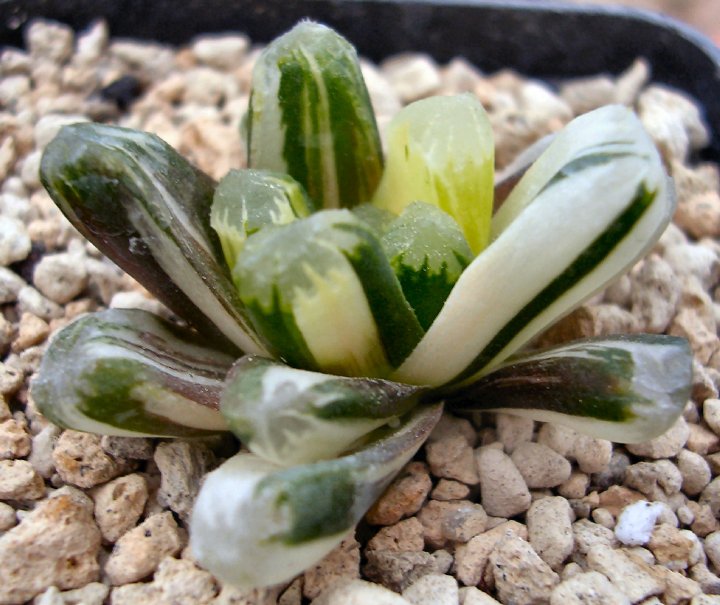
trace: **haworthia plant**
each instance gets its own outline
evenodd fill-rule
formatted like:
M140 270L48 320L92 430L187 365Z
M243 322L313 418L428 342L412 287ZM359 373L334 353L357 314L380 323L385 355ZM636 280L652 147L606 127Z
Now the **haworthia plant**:
M325 26L307 22L298 26L269 45L259 58L253 71L253 88L247 120L248 160L250 166L289 174L303 185L322 208L351 207L371 199L382 172L382 151L375 118L355 50L347 41Z
M322 25L303 23L265 49L255 69L247 129L250 169L231 172L218 186L156 137L96 123L66 127L44 152L40 176L54 200L81 232L165 302L191 328L181 328L143 312L111 310L78 319L53 337L33 384L33 398L45 415L62 426L114 435L195 436L231 429L249 450L228 460L203 483L191 525L191 544L197 560L220 577L247 589L285 581L322 557L344 537L432 430L444 399L452 410L503 410L541 420L564 423L595 436L628 442L654 438L672 424L682 411L691 384L691 352L686 342L669 336L638 335L581 341L525 354L519 350L546 327L616 278L652 246L673 215L674 199L658 154L632 111L615 105L581 116L531 154L536 162L499 182L505 203L493 217L493 137L481 104L471 95L422 100L405 108L392 123L385 171L376 125L354 51L347 41Z
M218 409L218 402L225 376L232 362L232 357L217 351L192 333L144 311L114 309L83 316L58 334L43 359L33 386L33 396L43 414L60 426L109 435L194 437L228 429Z
M208 476L195 504L191 542L194 554L221 578L238 586L265 586L279 583L303 571L310 561L318 560L346 536L406 462L414 455L435 426L442 409L440 405L417 407L394 428L380 431L355 451L336 459L284 468L252 454L240 453Z

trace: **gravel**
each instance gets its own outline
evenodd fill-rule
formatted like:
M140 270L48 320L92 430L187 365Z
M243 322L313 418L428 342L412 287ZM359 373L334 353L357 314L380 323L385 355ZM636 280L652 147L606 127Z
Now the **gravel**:
M537 603L704 604L720 603L720 437L720 241L720 173L716 165L694 159L709 137L697 104L683 94L652 82L648 65L640 59L618 77L600 75L553 86L506 71L486 75L459 58L443 66L421 53L392 57L379 66L362 64L381 127L404 103L428 94L474 92L487 108L497 139L497 163L502 168L530 143L560 128L575 115L615 101L634 106L657 144L678 188L678 210L674 221L650 254L617 282L554 326L542 339L547 342L619 331L667 333L688 337L695 355L694 387L683 417L664 435L647 443L625 446L583 436L567 429L504 415L445 416L415 460L409 463L366 517L358 531L320 563L290 584L242 595L197 566L186 547L186 523L203 474L226 454L222 441L192 442L99 437L58 429L37 413L27 386L50 335L79 314L108 306L139 306L165 312L139 285L108 262L65 221L40 185L37 172L42 150L63 124L97 119L157 133L215 179L245 161L238 125L248 103L249 79L257 49L243 35L201 36L179 50L153 43L113 39L101 20L82 33L56 23L34 21L25 28L26 50L7 49L0 60L0 430L0 603L50 605L69 603L158 603L278 605L374 603L472 605Z

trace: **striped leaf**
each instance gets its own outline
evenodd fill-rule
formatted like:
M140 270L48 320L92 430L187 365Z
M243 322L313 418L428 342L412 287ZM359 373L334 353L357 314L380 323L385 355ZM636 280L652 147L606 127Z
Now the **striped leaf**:
M398 278L405 296L412 307L423 329L427 330L439 312L455 283L472 259L473 255L457 223L447 214L435 206L421 202L414 202L405 208L403 214L391 223L382 237L383 248Z
M232 363L232 358L215 350L199 340L196 334L180 328L144 311L113 309L83 316L58 332L51 341L32 384L33 399L42 413L54 423L67 428L107 435L136 436L195 437L228 429L218 410L223 380Z
M412 103L399 112L387 128L388 151L382 179L373 199L373 204L399 215L410 202L422 201L436 206L455 218L475 255L486 247L489 239L493 199L494 146L492 130L487 116L481 104L473 94L455 96L433 97Z
M286 224L296 219L309 216L314 210L313 204L300 184L288 175L257 170L231 170L219 183L214 195L211 213L211 226L218 235L227 264L232 270L247 238L254 233L267 226Z
M150 134L107 125L86 123L66 126L47 147L42 158L40 173L43 184L63 213L82 234L119 266L139 281L171 309L207 335L213 334L219 345L226 338L246 352L264 353L265 348L251 330L227 271L221 264L221 250L217 237L209 225L210 210L215 184L209 177L194 167L159 138Z
M687 340L675 337L643 334L583 340L512 359L491 373L449 395L446 399L446 406L455 411L488 410L500 411L569 426L588 435L623 443L641 442L657 437L671 427L684 408L689 397L692 378L692 354Z
M496 239L463 273L431 328L392 378L402 382L437 385L469 381L492 370L542 330L620 275L648 251L668 224L674 209L674 198L657 151L634 114L624 107L612 106L581 116L560 133L534 166L529 169L497 215ZM535 169L552 165L561 167L549 175ZM514 191L526 192L532 199L526 200ZM536 178L544 181L538 186L534 185Z
M367 225L347 210L328 210L283 226L262 231L249 238L233 272L236 285L256 329L273 346L273 353L294 367L350 376L382 376L404 359L422 336L422 329L406 300L378 240Z
M196 559L219 578L240 588L252 588L271 585L288 580L319 560L341 542L407 461L415 454L441 416L441 405L417 407L395 430L381 429L370 442L355 452L341 458L288 468L283 468L252 454L239 453L206 477L195 504L191 525L191 548Z
M327 27L307 21L301 23L269 45L258 59L253 72L252 91L246 127L249 166L289 174L303 185L312 199L325 208L351 207L370 200L382 173L382 151L374 114L354 48L343 38Z
M221 400L221 411L232 431L254 454L281 466L306 463L336 456L348 450L371 431L398 418L416 404L420 388L378 379L341 377L295 369L275 361L255 356L246 356L237 362L229 375Z

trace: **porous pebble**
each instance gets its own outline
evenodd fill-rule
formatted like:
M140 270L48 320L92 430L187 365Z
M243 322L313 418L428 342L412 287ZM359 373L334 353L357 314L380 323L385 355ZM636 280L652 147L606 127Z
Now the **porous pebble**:
M611 583L605 575L596 571L590 571L575 575L557 585L553 590L550 597L550 605L604 605L612 603L614 605L632 605L629 597L622 592L621 587L617 587Z
M116 543L104 566L104 572L109 582L114 586L135 582L146 577L155 571L162 560L167 556L173 556L180 552L185 540L182 532L169 511L150 517L133 529L124 534Z
M138 474L131 474L110 481L96 488L92 494L95 505L95 517L104 539L108 542L113 543L136 524L144 509L148 496L147 484L144 478Z
M123 472L124 468L122 463L105 452L100 446L101 437L97 435L68 430L59 437L53 451L53 460L58 473L65 482L84 488L89 488L109 480Z
M526 519L530 544L538 555L555 571L559 571L567 557L574 551L574 538L572 528L574 517L571 507L565 498L559 497L546 497L534 501L527 512Z
M513 462L511 458L498 449L488 446L479 448L476 452L476 460L480 479L482 504L486 512L491 515L509 518L526 511L530 507L531 497L528 488L521 474Z

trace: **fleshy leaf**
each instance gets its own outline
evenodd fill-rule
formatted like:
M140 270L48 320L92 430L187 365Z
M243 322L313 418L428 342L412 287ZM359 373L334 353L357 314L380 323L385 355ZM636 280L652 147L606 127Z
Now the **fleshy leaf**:
M275 361L255 356L246 356L237 362L228 376L226 386L221 398L221 411L232 431L254 454L281 466L306 463L332 457L349 450L360 439L375 429L396 419L412 408L417 402L421 388L373 378L349 378L295 369Z
M535 196L526 203L513 192L499 211L497 239L465 269L436 319L418 346L391 378L402 382L437 385L466 382L489 372L545 328L623 273L649 250L670 221L674 208L674 196L657 151L636 117L625 107L611 106L589 113L569 123L516 187ZM536 166L560 166L554 173L537 175ZM525 180L543 177L542 187L529 187Z
M643 334L582 340L512 359L498 369L448 396L445 405L452 410L461 411L494 410L565 425L592 436L623 443L641 442L657 437L671 427L684 408L689 397L692 378L692 353L686 339L669 336Z
M435 206L421 202L414 202L405 208L404 213L390 224L381 240L386 254L398 278L405 296L412 307L423 329L427 330L439 312L454 285L473 257L467 242L457 224L450 216Z
M210 209L215 185L212 179L194 167L158 137L147 133L101 124L84 123L66 126L47 147L42 158L40 173L43 184L63 213L82 234L112 260L140 282L171 309L207 335L213 334L219 345L225 337L246 352L263 353L265 349L251 330L243 313L241 304L226 269L218 262L222 257L219 243L209 224Z
M218 409L224 378L234 359L198 340L197 335L143 311L112 309L83 316L58 332L51 341L32 384L32 396L40 411L53 422L64 427L106 435L196 437L228 429Z
M494 144L491 126L483 107L474 95L464 94L459 96L433 97L415 102L402 109L389 124L387 133L388 147L385 170L373 200L373 204L399 215L410 202L421 201L435 205L453 217L461 228L472 250L476 254L485 248L489 240L493 198Z
M233 272L238 291L249 312L256 330L272 345L274 354L294 367L352 376L382 376L402 361L422 336L422 330L402 291L377 238L367 225L347 210L328 210L280 227L264 230L249 238Z
M288 175L257 170L231 170L220 182L215 192L211 213L211 225L219 237L227 264L232 271L247 238L254 233L267 226L286 224L296 219L309 216L314 210L313 204L300 184Z
M246 127L249 166L289 174L303 185L312 199L324 208L350 207L370 200L382 173L382 151L374 114L360 69L355 49L337 33L327 27L311 22L302 22L269 45L258 59L253 72L252 91Z
M266 586L288 580L320 559L339 543L362 517L396 474L420 447L440 417L441 405L418 407L402 420L402 424L394 430L380 429L373 440L352 454L340 458L285 469L252 454L240 453L207 476L196 501L191 524L191 547L194 555L201 564L221 579L241 588Z

